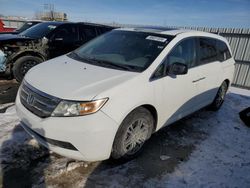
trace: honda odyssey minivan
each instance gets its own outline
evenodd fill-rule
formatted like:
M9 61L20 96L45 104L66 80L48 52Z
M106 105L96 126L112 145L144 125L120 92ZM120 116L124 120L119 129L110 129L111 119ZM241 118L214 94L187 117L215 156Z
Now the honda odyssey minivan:
M22 127L39 142L53 151L66 157L88 161L94 161L107 159L111 157L115 159L129 159L139 154L146 141L158 130L208 105L211 109L218 110L222 104L233 77L234 67L234 60L228 43L225 38L218 35L203 32L180 30L165 30L158 28L123 28L113 30L94 39L72 52L38 65L31 69L24 78L16 99L17 112L21 120Z

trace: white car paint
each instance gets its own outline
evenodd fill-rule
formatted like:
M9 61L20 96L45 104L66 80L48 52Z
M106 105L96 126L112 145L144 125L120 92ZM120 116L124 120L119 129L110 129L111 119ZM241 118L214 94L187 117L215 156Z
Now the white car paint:
M39 85L39 90L54 96L65 99L76 100L92 100L96 95L117 85L134 77L137 73L125 71L121 71L92 65L83 63L72 59L64 55L54 59L50 60L35 67L26 75L25 80L33 86ZM48 79L40 79L45 77Z
M76 61L64 55L41 64L31 69L25 77L25 81L37 89L50 95L63 99L83 101L87 101L109 97L108 102L96 113L89 115L77 117L56 117L40 118L29 111L21 104L19 94L17 95L16 104L17 112L22 122L39 134L47 138L68 142L74 145L78 151L73 151L48 144L41 140L40 141L43 145L60 154L68 157L90 161L103 160L109 158L112 149L112 145L117 131L124 118L134 109L143 105L149 105L156 109L157 115L157 120L156 131L165 126L211 103L213 100L220 86L224 80L232 81L235 60L231 58L222 63L218 61L195 67L189 69L187 74L174 77L167 76L163 78L152 81L150 79L153 73L173 47L181 40L190 37L209 37L221 40L229 44L223 37L213 34L195 31L175 30L161 32L161 34L172 35L176 35L174 39L170 42L154 61L146 70L141 73L117 70L96 66ZM192 82L204 77L206 78L198 82ZM39 139L27 129L26 130L32 135ZM160 32L151 30L153 33ZM121 29L134 31L131 29Z

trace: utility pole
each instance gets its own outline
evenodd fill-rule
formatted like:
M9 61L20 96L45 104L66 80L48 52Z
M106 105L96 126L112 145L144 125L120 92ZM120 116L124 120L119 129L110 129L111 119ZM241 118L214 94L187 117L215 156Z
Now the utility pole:
M46 15L47 12L48 14L48 18L46 19L53 20L51 21L55 20L54 9L54 4L50 4L46 3L44 5L44 13L42 14Z

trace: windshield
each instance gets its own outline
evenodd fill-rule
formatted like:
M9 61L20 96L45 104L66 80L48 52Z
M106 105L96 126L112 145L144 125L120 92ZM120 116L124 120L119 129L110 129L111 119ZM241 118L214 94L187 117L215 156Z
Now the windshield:
M173 36L163 35L152 33L130 31L114 30L110 32L100 36L84 45L73 52L68 56L70 57L82 61L100 66L137 72L141 72L147 68L156 58L168 43L172 40Z
M58 25L57 23L53 23L49 22L51 23L41 23L34 26L20 33L20 35L23 35L27 37L34 38L40 38L44 37L50 32L55 29Z
M33 26L34 25L35 25L40 22L27 22L25 23L19 28L15 30L20 33Z

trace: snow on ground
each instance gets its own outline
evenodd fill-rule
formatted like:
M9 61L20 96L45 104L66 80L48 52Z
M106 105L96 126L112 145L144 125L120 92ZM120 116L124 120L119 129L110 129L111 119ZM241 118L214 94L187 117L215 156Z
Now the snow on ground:
M37 142L28 135L19 124L19 120L16 114L15 108L14 104L0 105L0 109L10 106L4 113L0 113L0 152L1 150L0 157L1 164L0 173L0 186L7 187L19 187L44 186L45 184L45 178L50 178L56 177L64 172L71 171L86 164L83 162L76 162L73 160L61 157L54 154L50 156L50 152L45 148L43 146L39 146Z
M250 96L250 88L249 90L245 89L238 88L234 87L230 87L230 88L229 92L232 93L233 93L246 96Z
M14 105L9 107L5 113L0 113L0 159L1 163L0 174L0 183L5 187L39 187L47 186L52 187L143 187L250 187L250 128L245 126L239 118L238 113L245 108L250 106L250 92L246 90L231 88L227 98L221 109L217 112L211 112L206 110L202 110L189 117L182 120L173 125L163 129L151 137L141 156L136 159L124 164L118 164L111 161L107 161L91 163L76 161L62 157L50 152L43 147L38 145L21 127L17 118ZM0 110L6 106L0 105Z
M19 135L21 134L16 133L14 137L13 142L9 142L7 143L6 141L11 139L13 135L13 130L16 124L18 124L19 121L16 115L14 105L10 106L3 115L3 113L0 113L0 136L1 154L0 153L1 160L1 164L7 163L7 160L8 162L10 158L9 156L13 151L14 148L13 147L17 144L15 143L19 143L26 139L26 135L25 137L24 134ZM1 108L3 108L7 105L1 105ZM9 144L8 145L8 146L5 145ZM4 152L2 151L5 150Z
M159 187L212 187L250 187L250 128L244 126L238 116L238 112L245 108L250 106L250 98L246 98L233 94L229 94L230 99L226 101L222 109L213 117L208 118L207 122L214 126L214 128L207 139L203 141L191 155L188 161L179 165L172 174L163 176Z

